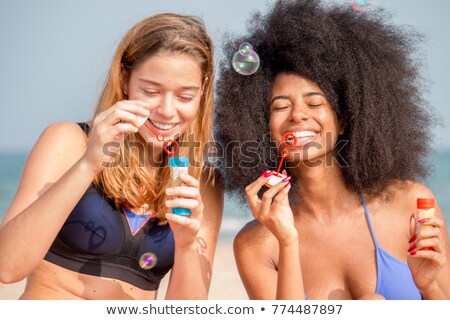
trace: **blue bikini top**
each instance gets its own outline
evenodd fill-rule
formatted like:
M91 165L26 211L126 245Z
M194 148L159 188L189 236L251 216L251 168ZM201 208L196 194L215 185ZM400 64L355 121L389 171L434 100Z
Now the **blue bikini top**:
M383 296L388 300L418 300L422 299L421 293L415 285L409 268L407 264L394 257L384 250L379 244L376 237L365 201L361 193L360 196L366 217L375 246L377 265L377 280L376 293Z

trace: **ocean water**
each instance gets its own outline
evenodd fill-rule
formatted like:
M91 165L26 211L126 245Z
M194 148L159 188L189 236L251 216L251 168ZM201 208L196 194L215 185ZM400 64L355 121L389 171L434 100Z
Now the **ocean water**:
M0 153L0 220L2 220L5 213L16 192L20 179L21 174L27 157L27 153ZM433 169L431 176L424 182L433 192L437 200L444 215L446 222L450 227L450 150L434 154L430 159L430 163ZM224 218L221 229L220 238L228 240L232 239L237 232L244 224L252 219L250 211L248 207L243 207L230 197L226 195L225 200Z

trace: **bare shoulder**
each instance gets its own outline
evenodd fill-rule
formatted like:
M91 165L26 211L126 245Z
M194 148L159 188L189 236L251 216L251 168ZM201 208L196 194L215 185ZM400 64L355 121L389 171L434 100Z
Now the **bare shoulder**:
M63 146L71 143L75 143L75 145L70 145L70 147L82 147L82 148L86 146L87 139L86 135L78 124L73 122L56 122L47 126L42 133L38 141L39 142L43 140L46 142L55 142L51 144L57 147L61 145Z
M427 198L434 197L434 196L431 190L426 186L416 181L410 180L406 181L400 182L394 182L391 186L391 188L395 188L404 195L409 197L420 198Z
M65 122L58 122L49 125L43 131L31 151L25 164L19 185L15 196L5 216L5 221L13 217L37 199L61 177L84 153L86 149L87 138L80 126L75 123Z
M245 225L238 233L235 238L233 244L235 255L243 254L263 256L260 254L265 253L270 256L274 255L274 250L277 250L278 247L276 238L271 234L269 230L256 220L252 220Z
M430 189L426 186L420 183L415 181L410 180L408 181L396 181L390 184L387 190L387 195L385 199L388 205L394 208L400 208L404 209L395 211L405 215L411 215L416 209L417 202L417 198L434 198L434 195Z
M87 142L87 138L85 134L78 124L70 122L57 122L51 124L45 128L32 150L26 164L34 167L36 165L46 167L50 164L52 165L52 172L59 178L61 174L61 171L66 171L75 161L79 159L86 149Z

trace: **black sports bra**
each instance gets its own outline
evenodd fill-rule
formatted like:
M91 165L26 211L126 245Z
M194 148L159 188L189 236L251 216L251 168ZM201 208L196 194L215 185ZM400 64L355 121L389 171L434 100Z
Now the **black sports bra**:
M174 259L174 239L169 224L159 225L157 219L147 219L123 209L117 210L112 202L95 186L91 185L69 216L49 250L44 259L67 269L85 274L117 279L131 284L144 290L157 290L161 280L168 271L172 268ZM88 135L89 127L85 124L79 124ZM136 224L143 228L136 228Z

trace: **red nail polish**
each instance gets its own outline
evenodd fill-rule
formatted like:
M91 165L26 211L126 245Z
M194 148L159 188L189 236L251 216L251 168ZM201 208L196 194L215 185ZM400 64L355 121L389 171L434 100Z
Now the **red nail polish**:
M285 178L280 182L286 182L290 180L291 178L291 176L289 176Z
M284 187L285 188L291 185L290 182L287 182Z
M416 249L416 245L415 244L409 248L408 251L409 252L410 252Z
M409 243L410 243L416 240L417 236L417 234L415 234L409 239Z
M266 173L265 177L271 177L269 176L273 175L274 172L270 170Z
M272 171L268 170L267 170L263 172L262 176L265 178L269 177L272 173Z
M430 218L426 218L424 219L418 220L419 225L420 224L423 224L429 222Z
M408 253L412 256L416 255L417 252L415 251L411 252Z

